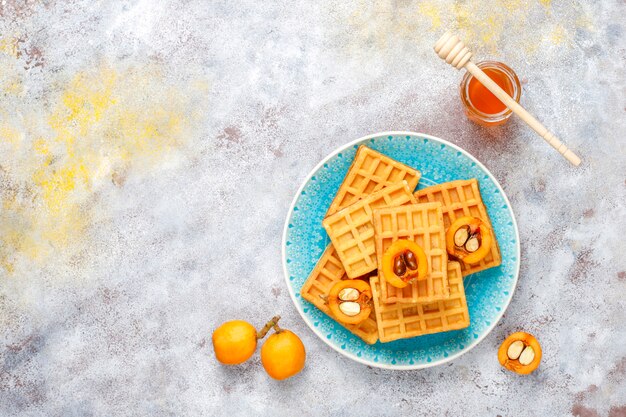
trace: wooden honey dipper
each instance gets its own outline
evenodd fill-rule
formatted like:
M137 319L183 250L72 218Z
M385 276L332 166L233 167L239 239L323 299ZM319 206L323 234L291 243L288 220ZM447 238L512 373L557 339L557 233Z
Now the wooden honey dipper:
M472 54L460 39L447 31L435 44L434 49L440 58L459 70L464 68L489 90L504 104L514 113L516 114L571 163L577 167L581 162L581 159L535 118L529 113L476 65L471 60Z

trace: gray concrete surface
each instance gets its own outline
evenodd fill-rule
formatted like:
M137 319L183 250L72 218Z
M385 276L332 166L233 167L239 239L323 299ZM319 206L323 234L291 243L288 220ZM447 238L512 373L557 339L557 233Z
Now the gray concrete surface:
M625 4L621 2L467 0L463 1L355 0L340 2L288 1L3 1L0 7L0 416L364 415L537 416L626 416L626 243L626 156ZM394 372L369 368L345 359L318 340L299 318L286 291L280 261L281 228L292 196L310 169L332 149L357 137L383 130L415 130L448 139L473 153L496 175L510 198L518 220L522 244L522 265L518 291L500 324L477 348L451 363L424 371ZM574 170L518 120L496 129L479 128L464 119L457 92L461 74L440 62L430 47L445 28L457 30L480 58L501 60L516 70L523 82L522 103L583 156L583 166ZM278 312L285 326L301 336L309 353L306 368L301 375L280 384L266 377L257 357L237 368L219 367L213 356L209 333L221 322L238 317L259 325ZM527 378L502 371L496 360L496 347L507 334L520 328L536 334L545 349L541 369Z

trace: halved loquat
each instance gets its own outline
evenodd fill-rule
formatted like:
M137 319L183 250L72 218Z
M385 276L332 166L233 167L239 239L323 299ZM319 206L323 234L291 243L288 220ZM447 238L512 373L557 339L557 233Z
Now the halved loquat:
M538 341L533 335L523 332L516 332L507 337L501 345L498 351L498 360L503 367L513 372L524 375L529 374L539 367L542 355L542 351Z

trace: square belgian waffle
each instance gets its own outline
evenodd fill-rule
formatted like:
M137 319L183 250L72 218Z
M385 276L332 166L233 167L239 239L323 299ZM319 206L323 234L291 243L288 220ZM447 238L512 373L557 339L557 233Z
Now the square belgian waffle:
M406 181L388 186L325 218L322 223L328 234L346 271L347 277L354 278L367 274L377 268L375 252L374 227L372 223L373 211L378 208L399 206L408 203L415 203L416 201Z
M415 204L398 207L393 207L376 210L374 214L374 222L377 260L379 267L378 271L381 285L381 292L382 300L387 303L394 302L411 303L436 301L448 297L447 258L441 203L428 203L426 204ZM407 239L415 242L423 249L428 261L428 273L425 278L414 282L402 289L393 286L386 282L381 266L384 253L394 242L401 239Z
M401 183L406 181L410 190L415 188L421 176L420 172L396 161L363 145L358 148L351 166L328 210L326 216L330 215L375 192L387 186ZM349 278L332 244L329 244L301 289L301 296L313 304L322 311L332 317L329 310L322 297L327 295L336 281ZM378 331L376 325L374 311L368 319L358 325L343 325L349 330L367 343L372 344L378 340Z
M343 208L348 206L368 195L378 191L387 186L400 183L405 179L411 191L415 189L421 176L419 171L392 159L361 144L358 149L354 159L341 185L326 214L328 216Z
M417 191L414 195L419 203L434 202L440 202L442 206L444 225L446 230L458 217L467 216L477 217L484 221L491 229L494 237L490 253L482 260L477 264L472 265L464 263L460 260L463 276L501 265L501 256L494 230L493 229L485 206L482 201L479 189L478 182L476 178L468 180L459 180L445 183L433 186Z
M470 321L468 309L460 266L459 262L448 262L447 270L450 292L448 299L429 303L413 304L392 303L388 304L381 302L381 285L378 277L371 277L370 282L373 292L374 306L380 342L384 342L441 332L466 328L470 325Z
M310 275L304 284L300 292L301 296L313 304L323 312L331 317L333 317L323 297L327 295L332 287L337 281L348 278L334 248L331 243L326 249ZM369 344L374 344L378 339L378 329L376 323L374 309L370 315L364 322L357 325L339 323Z

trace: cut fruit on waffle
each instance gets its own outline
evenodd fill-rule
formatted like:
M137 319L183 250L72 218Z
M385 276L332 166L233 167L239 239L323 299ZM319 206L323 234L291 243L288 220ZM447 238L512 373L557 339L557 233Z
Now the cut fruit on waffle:
M501 255L489 217L485 206L482 200L477 179L471 179L469 180L459 180L445 183L429 187L418 191L414 194L419 203L434 202L440 202L442 206L444 225L446 230L458 218L465 216L472 216L480 219L488 225L493 236L490 253L478 263L472 265L461 262L463 276L501 265Z
M379 335L379 340L384 343L400 339L453 330L463 329L470 325L470 320L459 262L448 262L447 268L450 290L450 294L448 299L430 303L411 304L393 303L387 304L382 302L381 295L381 284L378 277L372 277L370 280L373 296Z
M361 144L358 149L352 164L349 169L326 214L328 216L345 207L349 206L367 195L374 193L387 186L400 183L405 179L411 191L415 189L421 176L419 171L394 160Z
M420 172L369 148L362 144L358 149L354 159L341 185L326 214L328 216L385 187L406 181L410 191L415 188L421 176ZM315 267L307 279L301 290L301 296L332 318L330 310L322 297L326 296L337 281L349 278L331 242L326 249ZM368 319L357 325L343 324L346 328L369 344L375 343L378 339L378 333L375 321L375 316L373 312Z
M349 278L356 278L377 269L376 253L374 235L374 227L372 223L373 211L378 208L399 206L404 204L416 202L406 181L402 181L402 183L391 185L358 201L326 218L322 222L341 261Z
M327 304L324 299L328 294L333 285L340 280L348 278L334 248L331 243L327 248L304 284L300 292L302 297L313 304L323 312L334 319ZM366 320L358 324L344 324L337 321L354 334L362 339L369 344L374 344L378 339L378 331L375 319L375 315L374 310Z
M386 303L398 302L407 303L430 302L443 299L448 297L447 258L441 203L428 203L426 204L416 204L379 209L374 212L375 241L382 300ZM397 288L391 285L386 278L382 267L383 257L388 248L397 240L407 240L415 242L424 252L428 264L425 278L411 281L405 288Z

